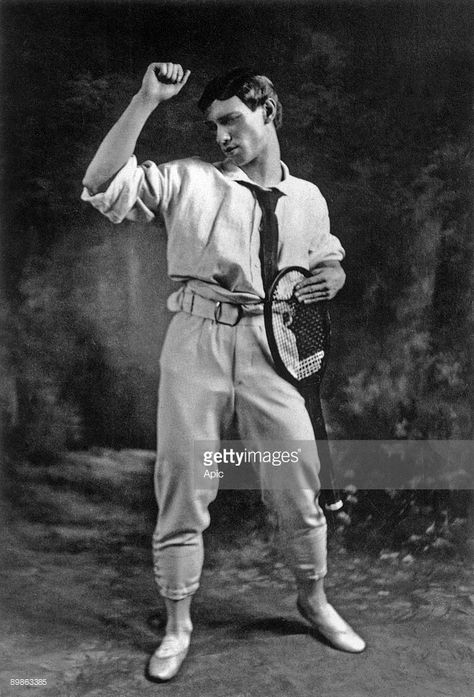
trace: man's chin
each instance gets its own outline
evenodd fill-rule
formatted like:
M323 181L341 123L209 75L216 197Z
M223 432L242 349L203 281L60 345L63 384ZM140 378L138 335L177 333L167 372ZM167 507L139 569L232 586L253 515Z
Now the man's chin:
M247 162L246 158L239 151L235 153L232 152L227 154L227 161L232 163L237 166L241 167L241 166L246 164Z

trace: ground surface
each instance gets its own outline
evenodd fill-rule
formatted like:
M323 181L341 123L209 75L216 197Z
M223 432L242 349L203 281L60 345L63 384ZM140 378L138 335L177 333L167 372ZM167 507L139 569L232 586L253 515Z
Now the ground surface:
M474 586L471 566L461 560L443 562L433 559L403 561L396 555L379 558L347 552L334 542L327 591L337 608L367 638L368 650L358 657L336 651L310 632L295 610L292 579L269 545L254 535L234 546L208 535L209 552L203 582L194 604L195 641L178 679L162 686L148 682L144 673L147 657L155 649L163 632L163 610L154 588L148 546L152 508L135 506L149 484L149 463L146 454L133 452L107 458L76 454L47 469L17 469L17 511L5 507L4 557L0 571L1 623L0 695L4 696L91 697L143 697L162 694L172 697L468 697L474 694ZM10 686L10 678L46 678L47 686Z

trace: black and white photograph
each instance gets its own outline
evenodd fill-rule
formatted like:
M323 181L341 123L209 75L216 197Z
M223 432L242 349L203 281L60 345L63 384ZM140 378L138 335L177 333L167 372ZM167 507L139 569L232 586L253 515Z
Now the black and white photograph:
M1 180L1 258L0 697L470 697L474 691L474 473L472 155L474 76L474 3L464 0L5 0L0 4Z

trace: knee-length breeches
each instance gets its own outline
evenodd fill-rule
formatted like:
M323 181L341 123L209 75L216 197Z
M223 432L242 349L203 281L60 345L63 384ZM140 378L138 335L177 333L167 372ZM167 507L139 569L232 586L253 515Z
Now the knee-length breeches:
M262 316L245 317L234 327L180 311L172 319L162 351L158 411L158 445L155 477L158 517L153 537L153 551L155 578L162 596L178 600L192 594L198 589L203 560L202 532L210 523L208 507L216 496L218 485L198 490L194 477L194 440L221 440L231 423L236 423L240 438L251 442L256 449L262 441L287 440L314 441L314 436L303 398L295 388L276 374L268 345ZM326 573L326 520L317 500L319 463L315 444L311 456L298 469L296 486L268 492L265 498L276 511L285 554L297 580L321 579Z

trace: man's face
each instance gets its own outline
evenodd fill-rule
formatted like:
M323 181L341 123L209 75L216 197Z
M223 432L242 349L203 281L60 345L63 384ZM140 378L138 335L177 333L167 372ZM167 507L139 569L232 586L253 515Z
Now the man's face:
M214 100L206 112L206 126L215 133L217 143L226 157L239 167L248 164L256 159L264 153L267 143L269 128L269 124L265 122L263 107L258 107L254 112L242 102L236 95L226 100Z

